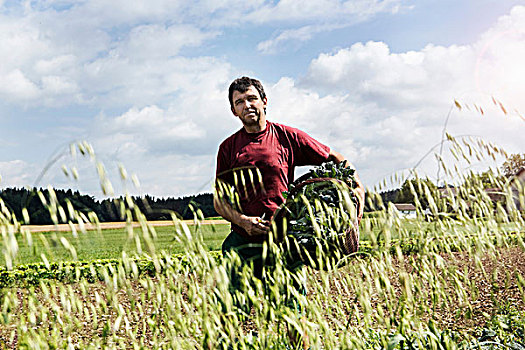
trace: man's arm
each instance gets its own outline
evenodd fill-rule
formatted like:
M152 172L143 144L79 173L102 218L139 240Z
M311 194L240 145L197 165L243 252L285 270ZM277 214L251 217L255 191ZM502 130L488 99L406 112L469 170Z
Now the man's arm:
M354 174L357 186L356 191L359 198L358 219L359 223L363 215L365 198L365 189L363 185L356 172ZM329 155L328 160L337 163L337 164L345 160L347 160L347 167L355 168L345 157L339 153L331 149Z
M224 193L220 188L220 180L217 180L216 188L214 194L214 207L218 214L228 221L244 229L249 236L263 235L269 232L270 226L270 222L259 217L248 216L241 213L232 206L226 199Z

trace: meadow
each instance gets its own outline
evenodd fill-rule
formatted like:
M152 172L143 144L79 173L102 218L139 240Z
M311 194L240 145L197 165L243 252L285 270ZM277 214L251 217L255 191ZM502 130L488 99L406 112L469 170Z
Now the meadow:
M140 255L139 247L145 247L144 235L131 235L128 228L102 228L98 230L87 230L83 233L59 230L54 231L48 226L44 226L45 231L33 232L30 245L27 240L20 240L14 265L19 265L42 262L42 254L49 262L70 261L77 260L86 261L102 259L119 259L124 250L129 256ZM206 218L206 223L187 224L191 234L195 236L197 229L201 238L203 246L207 251L219 251L224 240L230 231L230 224L221 223L218 218ZM150 229L154 234L153 247L156 252L164 251L170 254L179 254L184 253L186 248L181 241L177 239L176 226L163 224L162 226L150 225ZM370 226L374 216L366 212L362 225ZM76 257L72 256L71 251L60 242L65 239L75 248ZM5 258L2 254L0 258L0 266L5 265ZM406 220L405 225L409 227L415 224L410 220ZM368 241L368 236L361 235L362 241Z
M327 260L323 269L305 267L295 272L284 267L283 245L270 239L265 249L272 262L262 283L249 268L240 271L242 290L232 291L229 287L231 271L239 267L239 256L214 253L229 230L225 225L199 225L202 215L196 210L196 225L189 225L173 217L173 225L163 228L150 226L130 200L124 200L121 207L123 216L141 225L123 230L100 230L72 233L31 233L3 206L1 214L3 269L10 277L0 290L0 348L79 349L280 349L301 348L302 341L294 342L289 335L290 330L301 339L307 338L312 349L525 349L525 227L523 210L516 206L513 183L492 179L501 189L504 201L495 203L486 194L477 178L469 175L456 189L456 196L447 196L417 180L411 188L417 206L417 218L408 220L390 205L382 203L377 193L371 192L369 199L376 212L364 218L360 226L360 247L357 252L341 259ZM70 209L75 223L79 221L97 223L96 219ZM59 222L59 210L49 197L49 207ZM306 285L306 295L296 289L294 280ZM53 264L49 261L85 261L74 264ZM523 208L523 188L518 187L519 199ZM249 303L253 306L247 310L236 308ZM44 261L38 264L21 266L32 261ZM100 256L113 259L101 263Z
M141 247L145 248L146 242L143 235L130 235L126 228L117 228L115 229L86 230L86 232L73 235L71 231L64 232L60 231L38 232L32 233L32 241L30 246L27 240L21 240L18 249L18 253L14 262L15 265L42 262L42 254L50 262L77 260L87 261L101 259L117 259L121 257L122 251L126 251L131 256L136 255ZM172 226L151 226L155 236L153 243L154 251L164 251L170 254L177 254L184 253L185 248L181 242L176 240L176 229ZM229 232L229 224L206 224L199 227L205 249L212 251L220 249L223 240ZM60 242L65 239L72 244L76 253L76 259L72 256L71 251ZM196 225L188 225L189 230L194 234L197 227ZM5 257L0 256L0 265L5 265ZM139 244L136 242L137 236Z

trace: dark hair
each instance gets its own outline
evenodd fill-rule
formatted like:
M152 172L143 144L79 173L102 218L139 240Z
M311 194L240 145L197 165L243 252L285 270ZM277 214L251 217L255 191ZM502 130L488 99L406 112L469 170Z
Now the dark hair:
M230 105L233 109L233 102L232 100L234 91L238 91L242 93L246 92L250 86L255 87L259 93L261 99L265 99L266 95L263 87L260 81L256 79L244 76L236 79L230 84L229 91L229 96L228 94Z

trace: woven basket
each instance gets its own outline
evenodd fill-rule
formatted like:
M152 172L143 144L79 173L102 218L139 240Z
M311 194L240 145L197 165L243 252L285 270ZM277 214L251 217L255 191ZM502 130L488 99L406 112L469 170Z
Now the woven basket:
M275 213L273 218L274 224L274 233L277 241L281 242L285 241L285 227L289 221L291 208L295 205L294 200L297 194L307 186L313 184L320 185L323 189L323 183L327 187L331 187L336 188L342 185L347 187L353 193L349 184L341 180L332 178L312 178L301 182L291 190L288 195L287 200ZM349 223L345 231L337 234L337 240L333 236L329 237L315 237L316 243L320 243L327 249L331 256L340 259L357 251L359 246L359 232L357 223ZM303 263L317 267L315 262L312 265L312 257L307 259L299 252L292 253L291 262L298 259ZM358 204L358 197L353 194L354 205L357 210ZM296 240L295 244L301 248L301 242L306 240ZM310 246L310 256L315 254ZM314 232L311 232L311 237L316 236ZM313 261L319 258L313 255Z

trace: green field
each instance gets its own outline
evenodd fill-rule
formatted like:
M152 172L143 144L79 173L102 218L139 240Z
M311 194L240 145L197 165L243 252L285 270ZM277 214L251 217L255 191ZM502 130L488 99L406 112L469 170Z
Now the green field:
M0 275L4 284L0 305L4 311L0 324L0 348L68 348L133 348L220 349L240 338L239 349L293 348L286 332L290 324L309 335L313 348L340 349L390 349L394 350L423 349L490 349L479 344L523 344L525 272L524 267L523 221L520 216L515 223L492 217L467 219L462 221L426 218L409 219L387 212L378 212L373 215L366 215L361 222L361 250L344 265L332 270L303 269L302 276L308 289L308 296L296 296L300 307L306 311L307 324L300 325L305 314L290 308L283 297L296 275L278 264L269 276L274 293L269 295L246 269L246 291L230 292L227 271L234 258L211 259L203 250L218 250L230 227L224 224L188 226L190 239L184 246L177 238L183 236L176 226L148 227L145 234L139 226L130 233L125 229L107 229L82 233L75 237L69 232L31 233L33 243L29 246L24 235L15 234L18 250L13 266L42 261L42 254L50 261L69 261L75 258L63 245L75 246L76 258L88 263L71 268L68 264L19 266ZM118 259L125 250L129 257L137 252L137 240L145 253L148 240L152 242L156 252L183 253L185 264L178 259L165 259L162 254L152 255L151 259L121 259L121 263L102 263L94 259ZM249 321L233 309L232 298L244 298L247 294L254 302ZM232 311L226 314L219 300L227 300ZM494 333L480 337L481 329L487 329ZM12 247L12 239L4 241L4 249ZM254 328L260 336L253 337Z
M18 265L37 262L42 262L41 256L43 253L50 262L67 261L75 260L71 253L61 242L61 238L65 238L76 249L77 260L113 259L122 257L122 250L129 255L137 254L137 245L134 238L130 239L127 231L124 227L118 229L104 229L99 232L95 230L89 230L85 233L78 233L77 237L73 236L71 232L54 232L32 233L33 243L29 245L27 239L18 239L19 249L14 265ZM211 251L220 249L222 242L230 230L230 224L204 224L199 226L189 225L188 227L193 235L202 237L204 247ZM154 228L157 237L153 241L156 252L165 251L171 254L183 253L187 250L181 243L176 240L175 226L158 226ZM148 251L141 228L134 228L134 235L140 238L140 245L143 251ZM0 264L5 265L5 258L3 253L0 257ZM360 240L368 240L368 234L362 235ZM362 227L369 220L365 217L362 223ZM413 226L407 219L406 228ZM362 228L361 232L368 232Z
M124 250L129 257L138 253L136 240L140 240L140 246L143 252L149 252L144 235L141 228L134 228L132 239L125 228L117 229L102 229L99 233L95 230L89 230L85 233L79 233L75 238L71 232L54 232L32 233L32 245L28 244L27 238L20 237L17 241L19 250L13 265L19 265L38 262L42 262L42 254L51 262L79 260L88 261L99 259L117 259L121 257ZM188 227L193 237L201 237L204 247L210 251L219 250L224 239L230 231L230 224L218 224L189 225ZM157 226L153 228L156 235L152 240L155 252L165 251L170 254L183 253L187 251L186 247L176 239L177 235L175 226ZM412 219L401 219L397 224L388 228L388 234L391 239L397 239L400 234L405 237L428 231L433 232L437 229L434 223L423 222ZM372 215L365 215L361 222L360 237L361 242L379 239L384 241L386 233L385 227L380 224L381 219L376 218ZM61 241L62 237L66 239L69 244L74 247L76 254L76 259L69 250L65 248ZM0 257L0 264L5 266L5 258L3 253ZM503 224L500 229L512 230L508 225ZM465 227L460 227L455 230L469 230Z
M75 248L78 260L108 259L121 257L124 250L129 256L137 253L137 245L134 238L130 239L126 228L121 229L105 229L100 232L90 230L85 233L78 233L77 237L73 236L71 232L56 232L32 233L33 242L30 246L26 239L18 239L19 252L14 263L16 265L38 262L42 262L41 254L45 254L49 262L75 260L70 252L61 242L61 237L65 238ZM223 240L229 232L229 224L207 224L199 227L192 225L188 226L191 232L196 237L201 235L205 246L208 250L219 250ZM185 252L185 247L176 240L175 226L158 226L154 228L157 237L153 241L156 252L165 251L171 254L181 253ZM148 252L141 228L134 228L134 236L139 237L142 250ZM0 264L5 264L4 254L0 258Z

